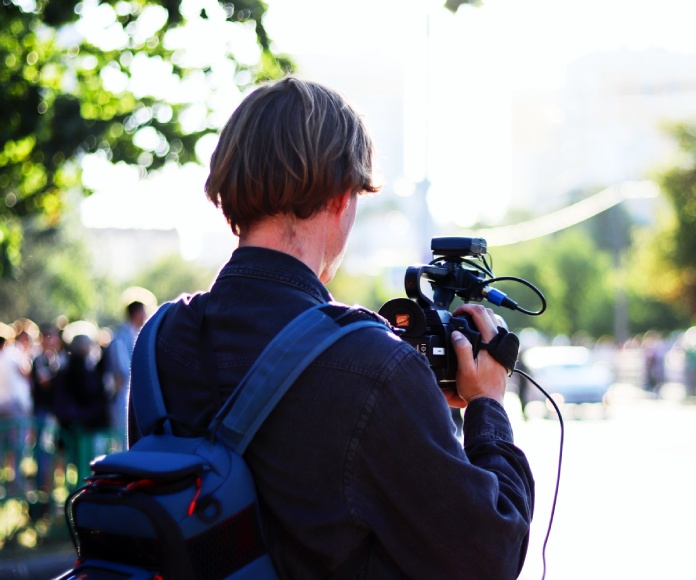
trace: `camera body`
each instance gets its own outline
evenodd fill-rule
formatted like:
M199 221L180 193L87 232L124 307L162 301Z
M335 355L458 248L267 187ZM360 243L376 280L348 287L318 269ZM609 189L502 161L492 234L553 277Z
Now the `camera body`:
M428 265L416 265L408 268L405 277L405 287L408 298L391 299L380 308L379 314L386 318L402 338L425 356L441 388L453 388L456 380L457 360L451 341L451 335L454 330L462 332L472 344L474 356L478 354L481 342L481 336L469 315L453 316L448 310L456 295L466 301L481 301L484 297L494 302L498 294L487 286L488 280L493 275L483 257L487 251L487 242L481 238L444 237L432 239L431 244L434 260ZM424 276L429 281L433 290L433 300L422 293L421 280ZM475 259L483 264L476 264Z
M410 344L425 356L441 388L453 388L456 380L457 360L451 342L451 334L455 329L467 336L473 347L474 357L478 353L481 337L469 316L453 316L447 309L435 308L422 308L408 298L397 298L386 302L378 313L388 320L404 341Z

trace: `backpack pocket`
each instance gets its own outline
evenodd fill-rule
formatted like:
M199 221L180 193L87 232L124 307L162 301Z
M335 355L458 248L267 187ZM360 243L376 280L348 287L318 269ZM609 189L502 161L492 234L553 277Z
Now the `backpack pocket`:
M86 485L71 496L66 504L66 514L80 562L114 562L144 569L169 579L179 579L245 577L242 570L258 568L260 564L271 566L260 527L252 478L243 459L226 448L203 439L185 439L168 436L151 436L143 439L129 451L109 455L92 462L93 473Z

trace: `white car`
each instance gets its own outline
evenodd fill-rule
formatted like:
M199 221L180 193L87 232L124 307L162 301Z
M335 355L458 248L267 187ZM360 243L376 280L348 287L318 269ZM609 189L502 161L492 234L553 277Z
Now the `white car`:
M554 346L542 347L531 347L522 353L521 360L528 372L559 405L568 404L598 403L604 405L607 401L607 393L613 381L613 374L606 362L594 360L592 351L586 347L576 346ZM539 391L532 385L527 386L531 392ZM532 398L538 400L538 396Z

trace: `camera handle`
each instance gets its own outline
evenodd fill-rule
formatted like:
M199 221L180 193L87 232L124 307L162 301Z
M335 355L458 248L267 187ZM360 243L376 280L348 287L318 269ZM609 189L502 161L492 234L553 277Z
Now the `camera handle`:
M426 273L432 276L431 280L444 277L448 274L447 269L429 265L408 266L405 277L405 290L408 297L416 301L421 308L432 308L436 305L430 298L423 294L420 283L421 279ZM439 305L443 308L447 309L454 298L454 293L452 293L452 297L447 304Z
M415 300L423 308L433 308L448 309L457 295L466 302L475 301L480 302L485 298L494 304L516 310L516 304L503 293L487 286L482 273L462 267L458 261L445 259L441 264L418 265L407 268L405 279L405 289L408 297ZM433 288L433 300L423 294L420 283L423 276L430 282Z
M407 296L417 302L420 307L425 309L430 308L449 309L456 295L466 302L476 301L480 302L485 299L492 304L514 310L518 310L529 315L539 315L544 311L546 306L544 297L538 289L524 280L515 277L485 278L484 270L478 271L462 267L460 263L461 259L451 259L445 258L437 264L419 265L408 267L405 277L405 288ZM532 312L521 307L503 292L490 286L490 283L499 280L513 280L524 284L532 289L540 298L542 302L542 308L536 312ZM433 300L423 294L420 283L423 276L430 282L433 289Z

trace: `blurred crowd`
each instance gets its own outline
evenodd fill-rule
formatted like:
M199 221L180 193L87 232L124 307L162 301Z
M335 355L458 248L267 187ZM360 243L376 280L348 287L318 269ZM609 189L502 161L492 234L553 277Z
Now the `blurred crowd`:
M0 450L7 451L24 444L29 431L35 447L51 451L57 443L56 438L60 432L85 433L108 430L122 450L126 445L127 415L127 397L132 349L137 335L153 304L134 299L127 304L123 323L114 329L102 328L85 321L39 325L25 317L10 324L0 323ZM601 354L614 372L615 381L632 383L657 395L664 384L681 384L686 397L696 397L696 326L685 331L664 336L652 330L621 344L598 341L588 346L597 354ZM522 343L540 344L540 339L531 340L527 332L521 332Z
M124 322L115 329L101 328L85 320L67 324L60 320L56 323L39 325L25 317L10 324L0 323L0 450L19 458L28 438L32 440L35 449L50 454L60 442L60 433L86 433L110 430L121 449L126 446L127 394L132 350L136 336L146 319L145 303L135 300L127 305ZM49 486L48 474L42 474L42 464L39 460L37 478L38 488Z
M110 429L119 434L125 447L127 393L132 349L138 332L146 320L147 307L142 301L133 300L126 308L124 323L115 329L102 328L85 321L38 325L25 317L10 324L0 323L0 419L34 419L39 431L59 428L67 430L80 429L84 431ZM664 383L681 383L687 395L696 396L696 326L685 331L664 336L653 330L635 337L623 344L611 346L614 370L621 374L616 361L622 351L640 352L642 362L639 376L632 377L638 385L649 391L657 392ZM602 344L592 344L593 350L602 349Z
M666 385L681 385L684 397L689 398L696 396L696 325L684 331L662 334L656 331L649 331L626 342L621 348L626 349L639 349L643 357L643 366L642 385L644 389L659 395L662 388Z
M537 346L584 346L592 352L592 362L602 362L612 371L614 383L630 384L656 396L660 396L665 387L671 389L674 396L680 396L686 401L693 401L696 396L696 325L685 330L666 332L651 330L635 335L624 341L618 343L608 336L595 340L585 336L576 336L572 338L562 335L551 338L545 336L533 329L525 329L519 333L521 342L520 358L526 349Z

